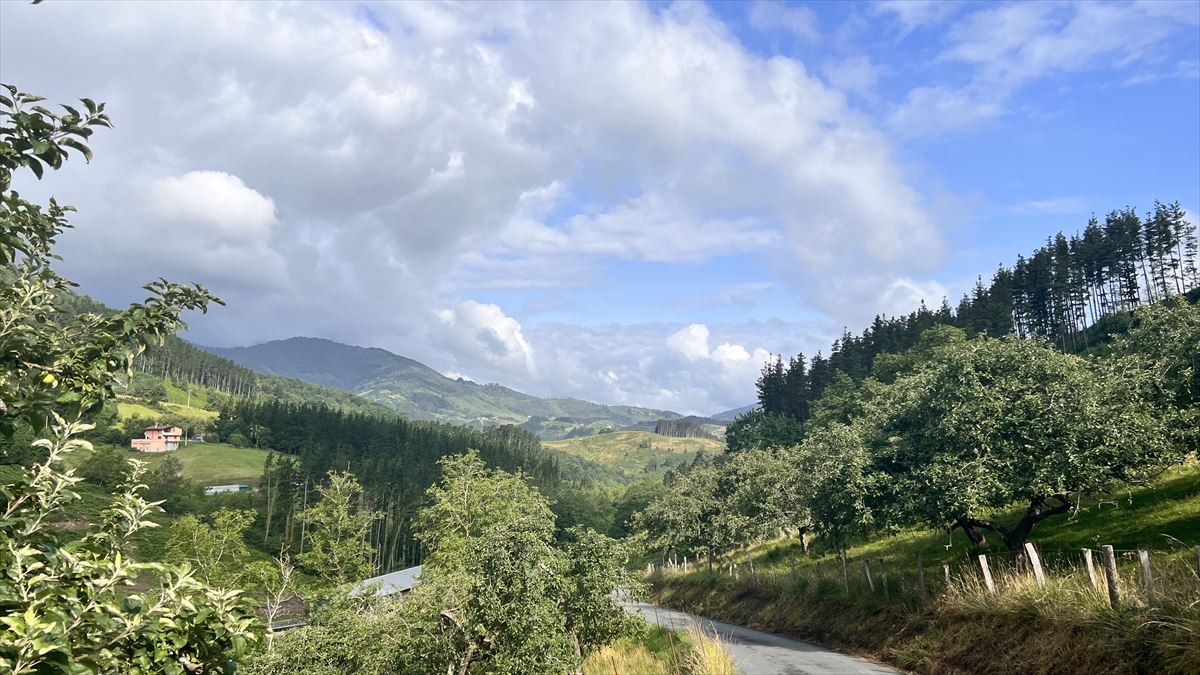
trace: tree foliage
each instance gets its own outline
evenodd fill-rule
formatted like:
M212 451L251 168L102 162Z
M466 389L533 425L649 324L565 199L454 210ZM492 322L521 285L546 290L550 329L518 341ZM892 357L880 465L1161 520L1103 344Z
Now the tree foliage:
M832 545L878 531L920 524L963 529L971 541L982 544L989 532L1018 551L1041 520L1076 509L1085 498L1149 481L1198 447L1197 365L1200 354L1200 315L1196 305L1175 299L1135 310L1131 331L1115 340L1103 358L1066 353L1042 338L968 336L952 326L935 326L917 339L909 351L876 359L874 375L856 384L847 374L835 373L812 406L803 435L769 451L744 449L704 463L674 478L666 493L643 508L638 523L664 553L722 555L750 543L790 533L821 532ZM753 421L791 418L758 412L736 431L746 437ZM770 439L755 442L769 448Z
M1034 525L1049 516L1071 510L1081 495L1098 493L1120 485L1143 483L1179 457L1173 445L1167 442L1159 416L1122 381L1086 359L1057 351L1041 341L985 337L964 343L952 343L941 348L914 374L899 378L870 408L862 428L873 457L873 468L886 476L899 511L931 524L984 528L999 533L1011 549L1020 549ZM1005 525L988 515L1013 503L1024 505L1024 511L1015 524Z
M298 556L300 562L316 572L326 583L337 586L372 576L372 548L367 539L368 530L378 514L362 507L362 487L352 473L330 471L326 483L317 487L321 500L301 514L301 519L311 527L308 542L308 549Z
M402 599L355 598L320 617L314 625L279 636L276 651L252 666L252 672L367 673L429 673L535 672L562 673L574 671L591 650L633 630L636 624L615 600L618 589L638 590L638 582L625 568L630 553L626 544L582 528L572 528L561 547L556 543L554 515L547 499L522 476L487 467L476 453L443 458L443 478L428 491L428 505L418 517L419 533L430 550L415 589Z
M251 579L249 567L253 559L243 535L255 518L253 511L222 508L204 520L194 515L186 515L172 524L167 552L167 561L181 564L189 564L194 567L196 576L208 584L223 588L240 588Z
M5 84L0 92L0 307L0 436L11 439L19 427L49 437L33 441L45 458L23 472L17 481L0 488L0 625L0 660L9 672L213 672L230 667L258 640L253 610L237 591L220 591L195 579L188 569L133 559L130 537L154 524L148 518L158 507L141 496L141 466L136 464L101 521L80 535L58 526L65 505L79 496L71 488L81 479L62 467L65 455L91 446L79 436L93 427L77 421L82 413L99 411L136 355L182 325L181 314L186 309L203 310L216 299L199 286L182 286L159 280L146 286L150 299L109 315L69 313L61 306L72 284L53 271L55 239L69 226L66 217L71 209L52 200L45 207L29 202L11 188L15 172L26 169L39 179L47 168L58 169L71 152L92 156L86 142L96 127L110 126L102 105L83 98L81 111L65 104L59 114L40 104L42 99Z

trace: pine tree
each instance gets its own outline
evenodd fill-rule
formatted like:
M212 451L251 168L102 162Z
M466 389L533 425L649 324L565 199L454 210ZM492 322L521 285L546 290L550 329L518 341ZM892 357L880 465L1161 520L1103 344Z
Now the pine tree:
M809 377L806 366L805 354L801 353L789 361L783 384L784 398L784 414L800 422L808 420L810 395L809 386Z

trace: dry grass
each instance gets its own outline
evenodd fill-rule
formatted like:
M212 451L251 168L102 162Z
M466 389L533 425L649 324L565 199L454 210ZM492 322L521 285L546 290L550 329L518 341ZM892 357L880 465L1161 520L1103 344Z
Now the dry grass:
M1085 569L1060 559L1042 587L1032 575L1014 566L994 565L995 594L986 589L976 568L962 566L947 590L926 601L892 591L891 598L854 591L848 597L839 579L763 579L757 586L746 577L736 580L720 574L658 575L651 579L662 604L728 621L826 643L922 673L1074 673L1078 672L1200 674L1200 584L1187 550L1155 556L1154 590L1146 592L1136 560L1124 555L1119 565L1120 601L1115 609L1109 604L1102 574L1096 587L1090 583Z
M663 660L641 644L625 639L606 646L588 655L582 666L583 674L588 675L675 675L676 672L668 661Z
M688 631L691 647L686 660L687 672L693 675L735 675L736 672L731 654L724 644L715 634L705 630L698 625L693 625Z
M735 671L731 655L718 636L693 625L684 633L671 632L655 626L648 626L645 632L637 637L623 638L588 655L582 666L584 675L734 675Z

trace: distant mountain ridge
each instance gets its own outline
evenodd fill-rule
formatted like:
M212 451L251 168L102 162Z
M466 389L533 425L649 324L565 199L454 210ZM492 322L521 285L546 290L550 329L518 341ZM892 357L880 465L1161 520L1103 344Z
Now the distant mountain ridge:
M629 406L611 406L570 398L540 398L496 384L480 384L461 379L452 379L417 361L377 348L356 347L321 338L295 337L247 347L222 348L206 347L201 348L258 372L284 376L356 393L412 418L478 426L517 424L545 438L558 438L654 424L658 419L678 419L679 413Z
M758 405L757 403L725 411L711 415L710 419L722 422L731 422L737 417L747 412L757 409Z

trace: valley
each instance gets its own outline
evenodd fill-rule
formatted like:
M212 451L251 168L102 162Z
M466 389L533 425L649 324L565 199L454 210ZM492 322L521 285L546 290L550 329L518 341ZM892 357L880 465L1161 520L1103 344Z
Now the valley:
M571 398L539 398L496 384L480 384L463 379L451 379L416 361L381 349L351 346L324 339L296 337L247 347L225 348L205 347L201 348L259 373L281 376L354 393L412 419L485 427L515 423L544 439L557 439L636 427L653 427L656 420L680 418L679 413L629 406L609 406Z
M0 675L430 675L786 675L823 673L1189 675L1200 673L1200 228L1200 2L1081 2L429 2L137 3L106 3L0 2L0 670Z

